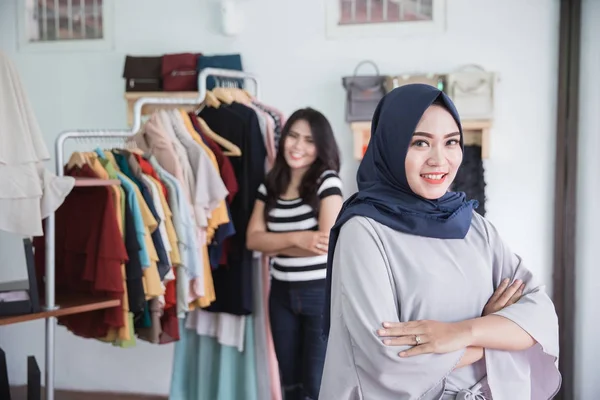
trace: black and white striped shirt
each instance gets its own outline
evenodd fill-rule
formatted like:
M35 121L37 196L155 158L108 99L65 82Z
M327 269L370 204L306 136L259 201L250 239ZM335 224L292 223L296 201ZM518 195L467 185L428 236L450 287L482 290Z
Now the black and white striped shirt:
M300 198L292 200L286 200L278 199L275 207L270 210L266 223L268 232L278 233L309 230L318 231L318 216L316 210ZM273 258L271 272L273 279L300 284L320 284L324 282L326 274L327 255L308 257L291 257L280 255ZM323 173L320 178L321 183L317 190L317 194L320 200L333 195L342 195L342 184L341 180L336 172L328 170ZM265 185L261 184L258 190L257 199L266 202L267 196Z

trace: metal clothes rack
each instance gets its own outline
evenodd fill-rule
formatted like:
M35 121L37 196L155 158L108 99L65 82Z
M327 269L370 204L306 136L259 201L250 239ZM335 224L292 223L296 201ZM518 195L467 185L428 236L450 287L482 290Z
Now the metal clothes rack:
M64 145L67 140L84 138L89 139L116 139L129 137L138 132L142 123L142 109L144 105L193 105L203 102L207 93L206 79L210 76L218 78L248 79L254 81L255 97L259 98L259 81L257 76L243 72L231 70L212 68L206 68L199 73L198 80L199 93L197 99L148 97L143 97L137 100L134 106L134 119L131 130L74 130L62 132L58 137L55 143L56 161L56 171L58 176L63 176L64 154ZM47 218L45 223L46 231L45 241L46 253L45 263L46 267L45 282L45 310L50 311L58 309L55 299L55 216L52 212ZM54 400L54 387L55 335L56 317L47 317L45 328L45 374L46 400Z

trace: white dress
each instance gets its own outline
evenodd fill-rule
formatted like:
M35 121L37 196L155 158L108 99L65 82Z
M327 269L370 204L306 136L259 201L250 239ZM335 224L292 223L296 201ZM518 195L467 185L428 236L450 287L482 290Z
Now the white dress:
M42 236L42 220L59 207L73 187L75 182L73 177L58 177L44 167L43 162L51 159L43 139L41 132L15 66L5 53L0 51L0 230L27 236Z

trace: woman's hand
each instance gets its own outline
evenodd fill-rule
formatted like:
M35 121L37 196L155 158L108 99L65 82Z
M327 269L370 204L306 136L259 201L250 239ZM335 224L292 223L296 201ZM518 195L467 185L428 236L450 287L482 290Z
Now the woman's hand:
M432 353L443 354L469 347L472 337L470 326L463 322L451 323L424 320L399 323L383 323L384 328L377 332L380 337L385 337L384 344L392 346L415 346L399 354L403 357L412 356L420 354ZM521 280L515 280L511 285L509 279L504 279L485 305L482 317L496 312L517 302L522 295L525 285ZM476 350L483 352L481 347Z
M482 317L496 312L517 302L520 298L522 296L525 285L521 280L516 280L509 286L510 281L508 278L503 280L486 304L483 310Z
M319 255L327 254L328 250L329 238L329 233L322 232L318 231L304 231L300 232L296 232L296 246L302 249L315 253Z
M385 327L377 332L380 337L385 337L384 344L392 346L415 346L405 351L398 354L402 357L406 357L429 353L443 354L463 349L469 346L472 338L471 330L469 325L462 322L450 323L426 320L392 323L387 322L382 325Z

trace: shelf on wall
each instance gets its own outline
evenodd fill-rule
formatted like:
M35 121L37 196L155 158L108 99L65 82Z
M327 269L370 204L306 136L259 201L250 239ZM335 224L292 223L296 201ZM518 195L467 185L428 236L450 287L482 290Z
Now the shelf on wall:
M462 122L464 143L466 146L471 145L481 146L481 158L485 159L489 158L490 144L490 130L493 122L489 120L467 120Z
M130 127L133 123L134 115L134 105L137 100L143 97L155 97L168 99L169 98L186 98L193 99L198 98L200 92L194 91L188 91L184 92L125 92L124 98L126 99L127 105L127 122ZM198 106L193 106L175 105L171 106L165 105L144 105L142 108L142 116L146 116L151 114L157 109L180 108L190 111L194 110Z
M489 158L490 136L490 130L493 122L486 120L468 120L462 121L464 145L481 146L481 158L485 159ZM369 142L371 134L371 122L354 122L350 124L353 135L353 155L356 160L362 160L365 151Z
M48 318L49 317L59 317L77 314L104 309L120 306L121 302L119 299L105 298L93 298L82 296L73 295L68 297L57 295L56 305L61 306L56 310L9 316L0 316L0 326Z

